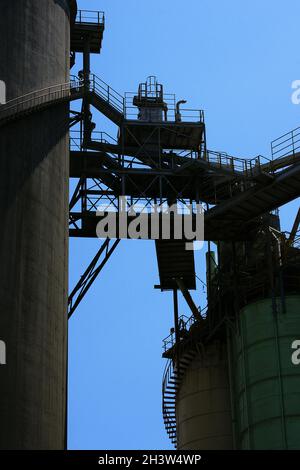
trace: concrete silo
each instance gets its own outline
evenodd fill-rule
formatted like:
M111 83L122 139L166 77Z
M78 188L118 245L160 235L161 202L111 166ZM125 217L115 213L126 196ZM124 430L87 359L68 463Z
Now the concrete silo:
M0 337L6 343L7 364L0 368L0 449L61 449L65 447L66 392L68 220L68 189L69 169L68 127L69 103L62 103L1 125L0 131L0 205L2 228L0 236ZM70 23L76 11L76 2L67 0L1 0L0 29L1 42L0 55L0 79L6 83L7 101L22 97L25 101L27 94L67 82L69 78L70 48ZM18 113L18 107L12 112Z
M274 313L271 299L263 299L245 306L240 313L239 321L240 325L232 339L234 392L235 414L237 418L236 430L237 442L240 449L256 450L267 449L277 450L286 449L293 450L300 449L300 369L292 361L292 351L291 346L300 333L299 295L290 295L285 298L285 311L280 308L281 298L276 298L277 309Z
M228 375L228 365L226 347L225 343L214 341L201 352L199 351L189 365L185 373L179 388L176 401L177 411L177 431L178 449L202 449L211 450L220 449L224 450L228 449L232 449L233 443L231 414L230 391Z
M218 243L218 258L211 270L209 261L207 281L210 302L202 320L179 318L176 342L173 333L165 341L165 357L169 359L169 368L163 383L163 413L166 429L173 442L179 449L200 450L236 449L243 450L291 450L300 449L300 367L292 361L293 344L299 344L300 321L299 309L300 301L300 249L280 230L279 217L272 214L254 238L245 242L231 243Z

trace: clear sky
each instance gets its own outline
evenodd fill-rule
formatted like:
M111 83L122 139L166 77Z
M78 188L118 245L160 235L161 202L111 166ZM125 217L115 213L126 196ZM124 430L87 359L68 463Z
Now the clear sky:
M221 150L240 157L253 157L260 154L270 157L270 141L284 133L299 126L300 107L291 103L291 83L300 78L300 51L298 46L300 7L299 0L187 0L183 2L179 0L78 0L81 9L104 10L106 14L106 28L101 55L92 57L92 71L121 93L132 91L149 75L156 75L167 91L188 100L188 107L205 109L206 116L208 149ZM165 361L161 358L162 340L167 335L172 324L172 295L154 290L153 286L158 283L158 277L154 241L122 241L106 267L69 323L69 449L168 449L172 447L164 430L161 412L161 381ZM99 247L100 240L70 240L70 289L75 284ZM281 210L282 229L290 230L299 203L298 199ZM116 129L95 112L96 129L116 134ZM194 297L196 304L206 305L205 294L200 283ZM198 275L205 281L202 252L196 252ZM190 315L185 304L180 302L180 313Z

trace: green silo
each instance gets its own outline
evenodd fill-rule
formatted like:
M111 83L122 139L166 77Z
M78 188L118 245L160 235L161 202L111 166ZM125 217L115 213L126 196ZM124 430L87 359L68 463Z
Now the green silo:
M246 306L241 310L235 332L231 336L233 396L235 405L237 449L300 449L300 365L293 364L292 357L293 351L292 344L295 340L300 339L300 295L288 295L285 299L285 308L282 308L281 298L277 298L273 301L269 298L257 301Z

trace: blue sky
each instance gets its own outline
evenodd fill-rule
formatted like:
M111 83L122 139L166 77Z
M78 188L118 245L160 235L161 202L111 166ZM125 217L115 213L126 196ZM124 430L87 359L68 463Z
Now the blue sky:
M221 150L240 157L253 157L260 154L270 157L270 141L299 125L300 107L291 103L291 82L300 78L300 52L298 48L300 5L296 0L281 1L277 0L226 0L153 0L149 2L137 0L78 0L81 9L104 10L106 14L106 28L101 56L92 56L92 71L122 94L127 91L135 91L139 83L145 80L148 75L156 75L167 91L188 100L188 107L205 109L208 149ZM164 361L161 357L162 341L172 325L172 299L170 293L160 293L152 288L158 281L154 241L122 241L106 267L69 323L69 449L167 449L172 448L164 430L161 413L161 383ZM72 288L99 247L99 240L70 240L70 288ZM290 230L299 203L298 199L281 210L282 229ZM116 129L95 112L94 118L98 129L115 135ZM196 253L198 275L204 280L204 251ZM205 305L205 294L200 283L194 297L196 304ZM180 302L180 314L189 314L184 302Z

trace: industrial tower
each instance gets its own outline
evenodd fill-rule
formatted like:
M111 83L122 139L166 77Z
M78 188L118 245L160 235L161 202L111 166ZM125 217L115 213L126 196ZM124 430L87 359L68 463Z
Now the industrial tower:
M300 196L299 131L293 131L273 143L271 161L259 156L249 161L206 149L204 111L183 109L185 103L166 93L154 76L141 83L137 92L122 96L91 71L90 55L100 53L105 26L104 12L77 11L76 0L2 0L0 26L3 47L0 52L0 78L7 84L7 103L0 107L0 132L1 174L0 197L3 225L0 242L0 331L7 343L7 368L0 368L0 449L63 449L66 445L67 322L115 250L121 238L119 226L114 241L107 238L69 296L67 284L68 222L69 216L69 235L75 237L97 237L98 205L114 205L116 211L120 211L120 198L126 196L129 206L139 201L150 214L153 204L205 205L205 239L208 243L207 264L207 308L202 312L193 301L190 291L196 289L194 252L186 249L186 239L163 239L161 232L155 240L161 291L172 290L174 298L174 329L164 343L164 355L168 360L163 382L163 415L167 432L179 449L224 449L299 448L300 408L300 374L290 360L290 344L300 327L300 319L297 309L300 300L299 251L296 245L300 214L296 219L291 234L281 233L276 208ZM94 126L93 112L99 112L115 124L119 134L114 139ZM178 292L183 295L191 314L190 318L179 317ZM81 53L83 67L76 78L69 74ZM75 189L68 202L68 178L76 179ZM81 111L70 110L70 102L81 101Z

